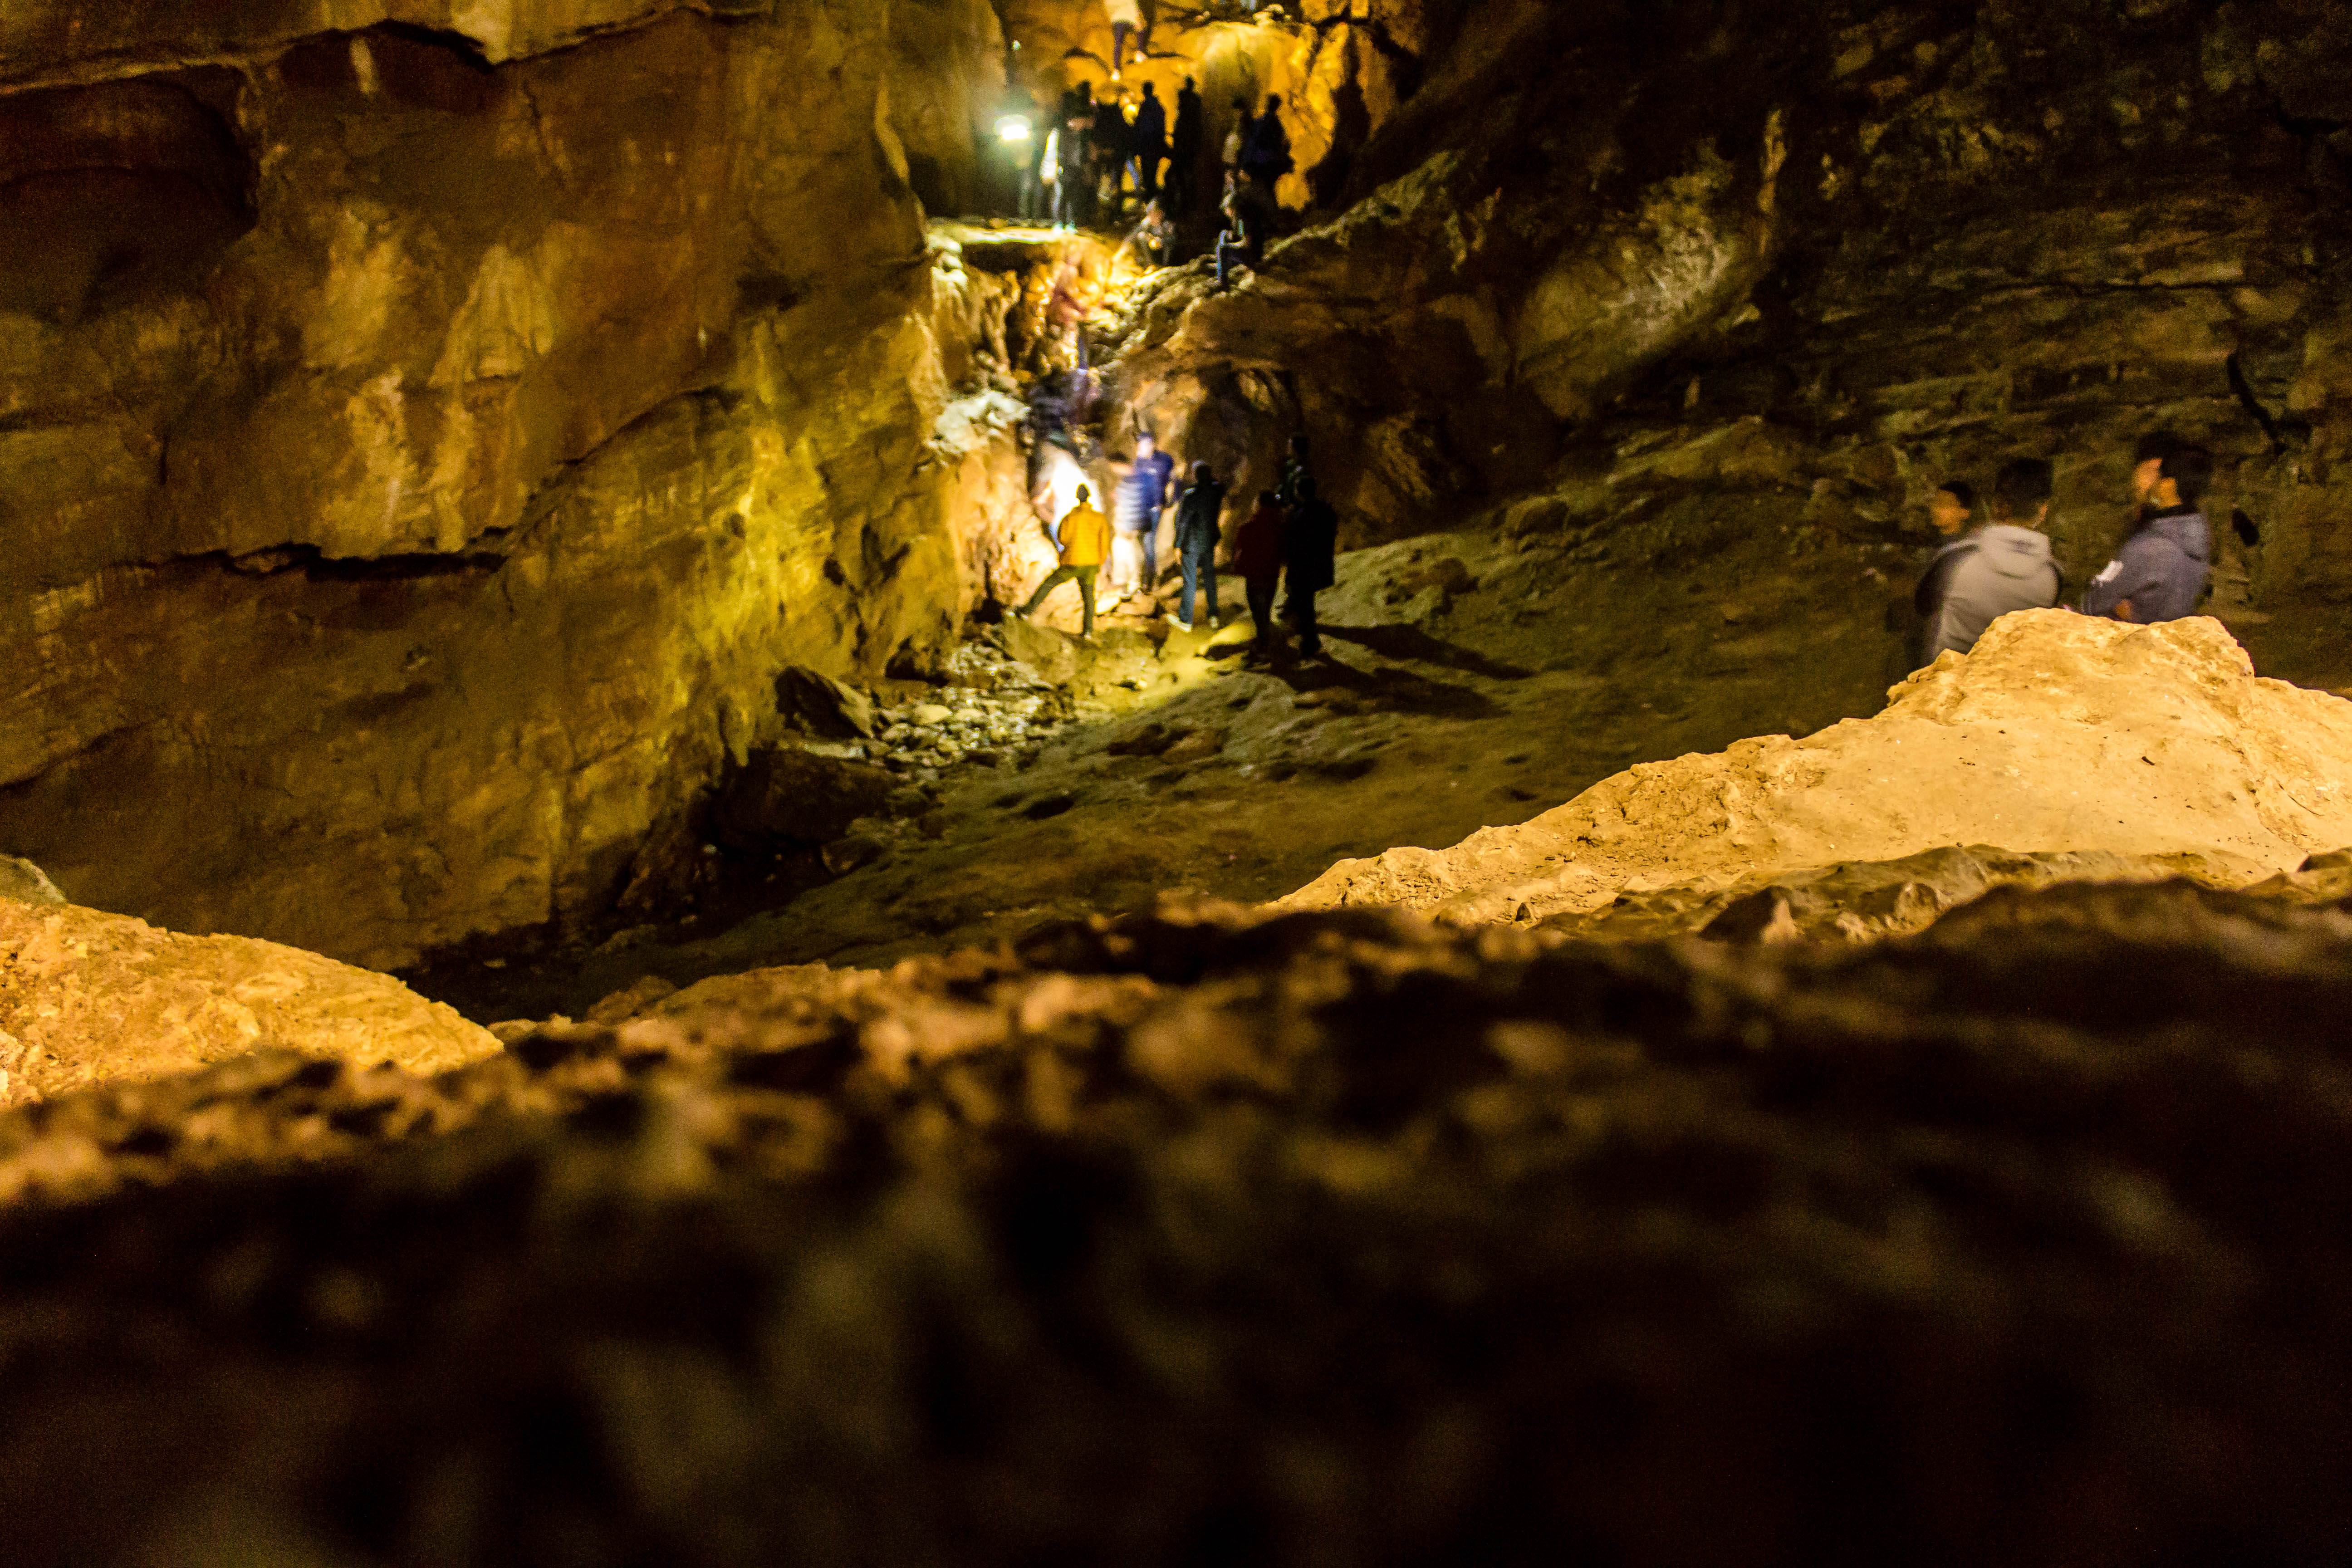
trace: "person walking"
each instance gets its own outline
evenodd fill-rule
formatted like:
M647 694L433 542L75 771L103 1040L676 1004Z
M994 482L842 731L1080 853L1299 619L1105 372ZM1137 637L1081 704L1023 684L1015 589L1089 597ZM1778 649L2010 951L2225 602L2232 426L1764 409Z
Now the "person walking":
M1187 633L1195 628L1196 589L1204 585L1208 625L1213 629L1219 623L1215 559L1226 488L1216 480L1210 462L1196 460L1192 470L1192 481L1177 509L1174 542L1183 576L1180 613L1168 618Z
M1134 458L1119 469L1121 477L1117 506L1117 524L1122 551L1134 575L1129 581L1125 572L1118 574L1123 591L1149 595L1157 584L1157 537L1162 515L1174 492L1174 458L1159 451L1154 436L1146 431L1138 436Z
M1105 8L1110 18L1114 43L1112 75L1114 82L1122 79L1125 62L1130 39L1139 39L1144 32L1144 23L1138 0L1104 0Z
M1234 569L1244 577L1246 601L1255 627L1252 651L1259 657L1271 658L1279 641L1275 617L1275 605L1283 567L1286 518L1274 490L1260 490L1255 509L1236 531L1232 559Z
M1968 654L1993 621L2012 611L2056 606L2063 595L2064 580L2044 532L2054 483L2052 464L2039 459L2017 459L2002 468L1991 493L1991 523L1973 529L1938 552L1919 582L1913 602L1919 616L1920 640L1914 658L1915 669L1932 663L1945 651Z
M2081 606L2084 613L2143 625L2181 618L2194 614L2210 584L2210 535L2209 522L2200 509L2214 468L2211 454L2206 448L2158 437L2142 444L2133 480L2141 511L2137 525L2086 589Z
M1297 500L1285 517L1284 549L1286 586L1286 613L1298 631L1301 658L1317 658L1321 651L1315 595L1336 582L1336 539L1339 521L1334 508L1319 499L1312 476L1298 480Z
M1155 86L1148 81L1143 87L1131 133L1137 187L1140 197L1147 205L1158 199L1160 189L1160 166L1168 157L1168 127L1164 106L1157 96Z
M1074 582L1078 585L1083 609L1083 637L1091 637L1094 631L1097 579L1110 545L1110 531L1107 518L1090 504L1091 492L1088 487L1081 484L1076 491L1074 507L1060 520L1058 547L1059 565L1040 585L1017 613L1027 620L1052 591L1065 582Z

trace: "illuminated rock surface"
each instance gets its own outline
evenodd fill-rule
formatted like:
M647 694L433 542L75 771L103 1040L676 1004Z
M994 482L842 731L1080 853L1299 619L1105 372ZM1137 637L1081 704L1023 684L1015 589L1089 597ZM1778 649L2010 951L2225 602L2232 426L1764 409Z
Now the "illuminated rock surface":
M269 1048L358 1067L391 1066L426 1074L456 1068L497 1053L498 1041L444 1005L427 1002L394 980L277 944L236 937L194 937L156 930L142 921L71 906L38 905L0 899L0 1104L48 1098L93 1083L165 1078Z
M180 925L270 936L383 964L474 931L541 923L609 904L646 833L680 812L773 716L771 681L785 664L866 676L948 645L966 599L959 560L992 498L964 469L1005 438L1001 422L935 423L981 369L932 336L936 278L887 101L917 43L923 72L983 83L993 20L974 4L898 8L927 29L911 42L866 5L805 5L730 19L698 6L465 6L352 33L316 8L134 8L92 27L79 6L12 6L0 61L25 87L0 98L12 196L0 227L0 518L13 544L0 570L0 659L34 676L0 695L1 840L44 865L73 898Z
M1639 765L1520 826L1481 831L1450 850L1394 849L1373 861L1345 861L1285 901L1295 908L1390 902L1465 921L1541 919L1681 883L1717 885L1843 861L1888 861L1946 846L1995 845L2012 850L2200 857L2218 877L2245 882L2297 868L2310 854L2352 844L2352 702L2255 677L2244 654L2218 624L2203 617L2138 628L2054 610L2004 616L1969 656L1947 655L1898 689L1882 715L1843 722L1801 741L1774 736L1743 742L1723 753Z

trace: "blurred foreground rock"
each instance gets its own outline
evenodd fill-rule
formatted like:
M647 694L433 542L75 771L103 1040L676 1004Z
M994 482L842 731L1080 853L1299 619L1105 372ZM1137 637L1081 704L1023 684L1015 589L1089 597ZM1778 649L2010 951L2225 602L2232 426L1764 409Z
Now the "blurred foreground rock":
M464 1066L497 1052L497 1040L446 1005L427 1002L394 980L278 944L233 936L196 937L158 930L141 921L71 906L34 904L0 898L0 1105L41 1099L93 1083L167 1077L272 1047L303 1057L432 1073Z
M2 1117L0 1500L21 1562L1185 1563L2321 1563L2352 1554L2352 913L2173 885L1994 893L1919 937L1864 949L1563 945L1528 931L1444 931L1383 910L1045 927L1013 951L910 962L886 974L801 967L705 982L623 1027L542 1029L496 1058L435 1079L259 1056L191 1078L91 1091Z

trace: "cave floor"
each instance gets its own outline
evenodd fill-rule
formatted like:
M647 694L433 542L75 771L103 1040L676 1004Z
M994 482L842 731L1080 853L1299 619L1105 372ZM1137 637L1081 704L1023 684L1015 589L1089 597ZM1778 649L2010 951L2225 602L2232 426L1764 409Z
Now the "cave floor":
M1905 581L1905 552L1765 528L1724 545L1703 577L1665 560L1479 531L1434 535L1348 553L1321 605L1327 658L1255 664L1239 578L1222 579L1223 629L1183 632L1156 616L1111 616L1076 656L1077 721L1006 766L962 765L938 779L936 809L905 826L879 858L834 880L793 863L665 923L487 954L445 954L406 978L480 1021L587 1014L599 1000L655 977L670 984L775 964L880 966L916 953L999 943L1042 921L1193 897L1263 902L1307 883L1336 860L1411 844L1442 848L1484 826L1524 822L1635 762L1719 749L1746 735L1811 731L1877 710L1898 670L1885 615L1891 583Z

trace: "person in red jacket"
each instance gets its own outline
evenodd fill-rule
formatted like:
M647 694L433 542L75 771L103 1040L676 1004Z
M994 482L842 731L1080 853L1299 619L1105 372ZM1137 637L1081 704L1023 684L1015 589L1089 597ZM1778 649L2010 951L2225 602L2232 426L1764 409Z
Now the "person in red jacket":
M1260 490L1254 512L1241 525L1234 537L1232 559L1234 569L1244 578L1246 597L1255 627L1255 652L1269 657L1277 646L1273 608L1285 559L1286 514L1273 490Z

